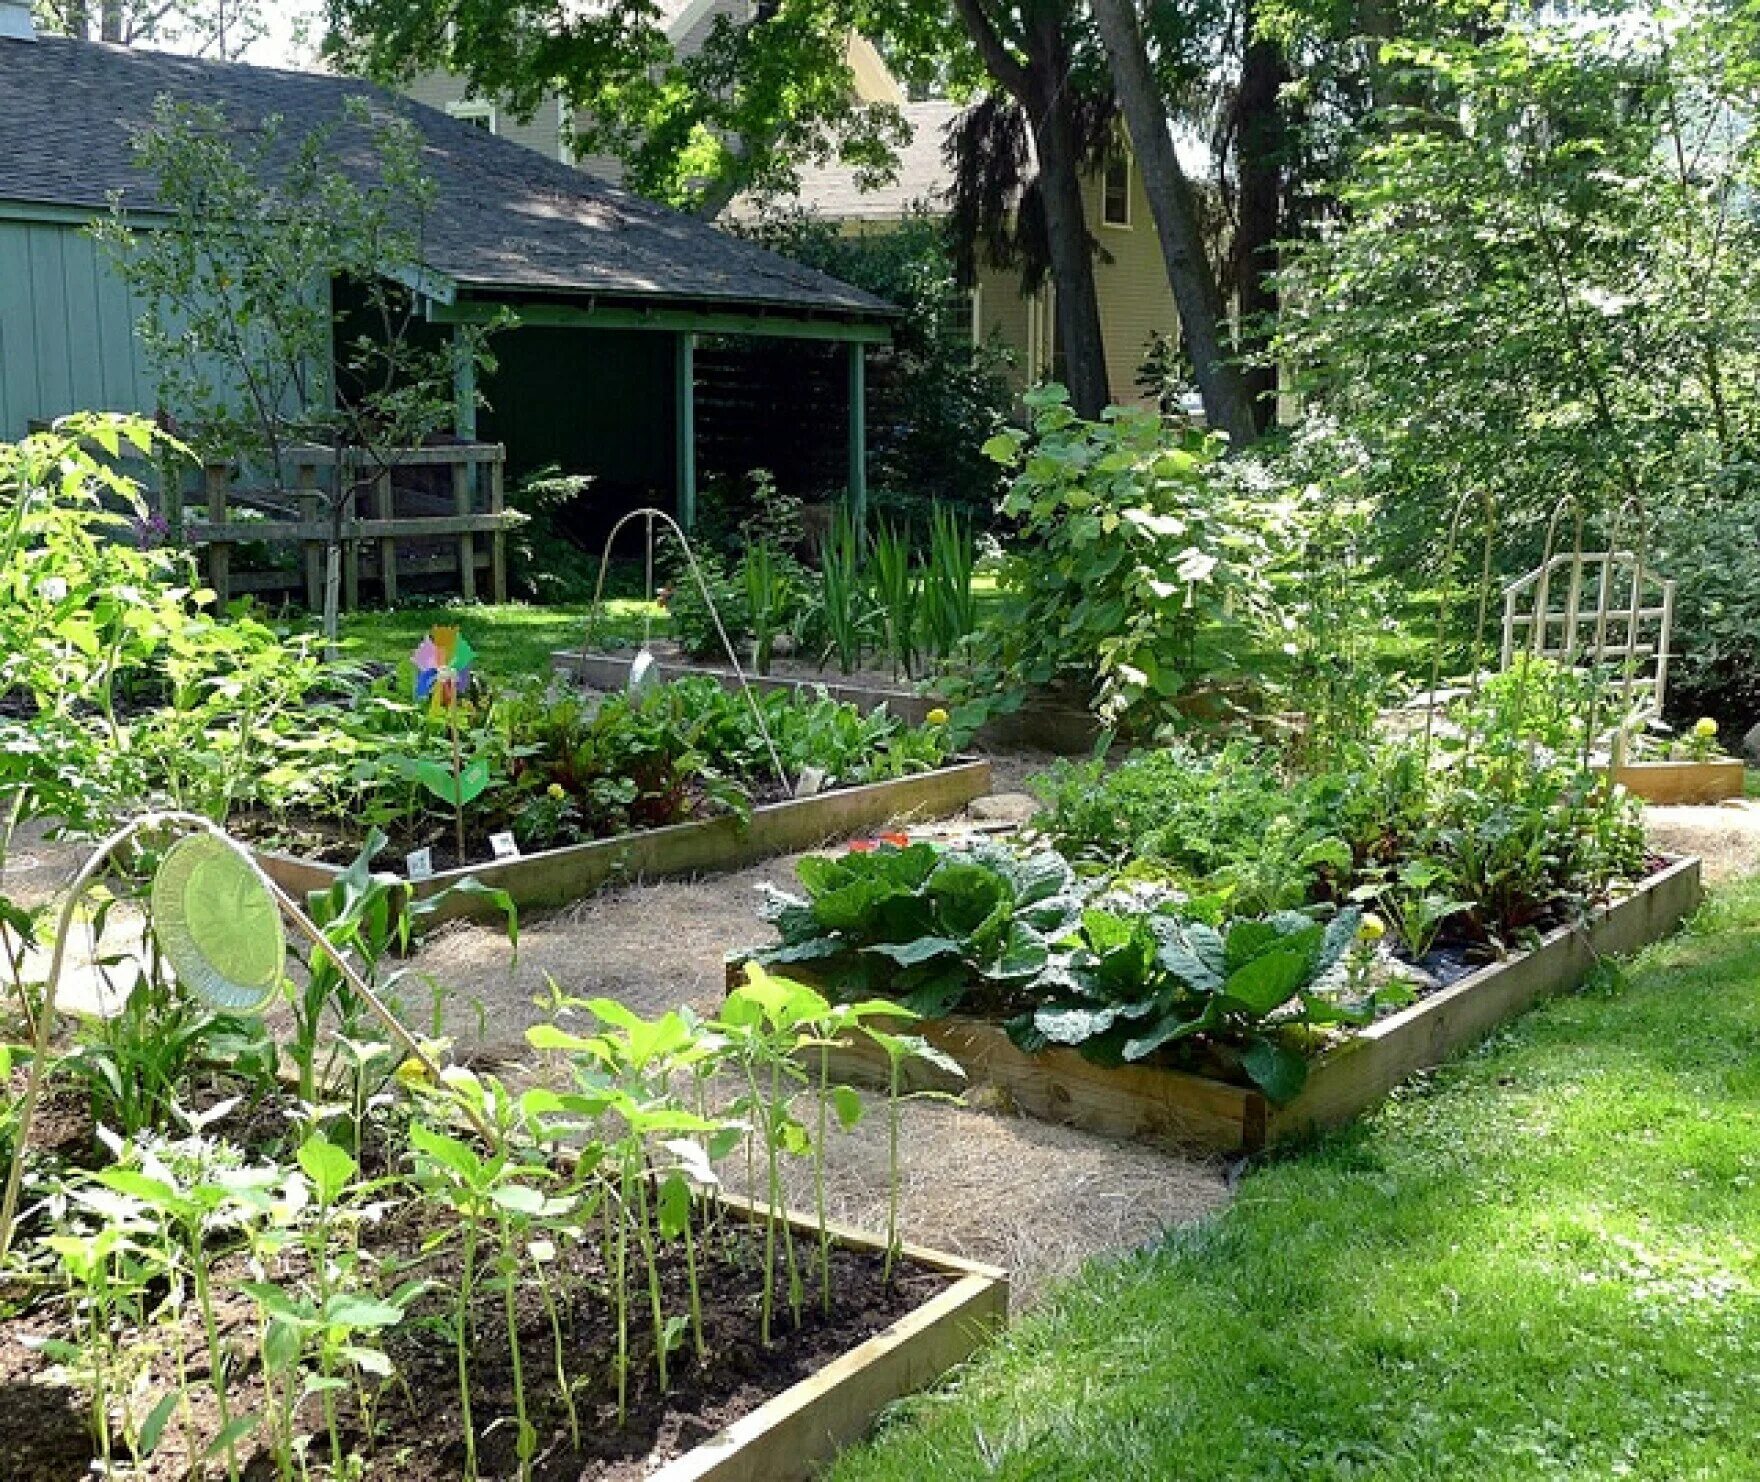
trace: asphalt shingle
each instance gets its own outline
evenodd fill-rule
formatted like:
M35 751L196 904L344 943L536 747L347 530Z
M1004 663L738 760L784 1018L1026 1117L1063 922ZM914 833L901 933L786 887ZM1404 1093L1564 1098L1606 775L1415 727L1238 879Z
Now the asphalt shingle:
M876 318L895 312L880 299L448 116L362 81L45 37L34 42L0 40L0 201L103 208L116 192L129 207L151 210L158 186L134 164L131 140L162 95L219 107L237 129L248 130L278 114L295 137L342 116L347 98L362 97L377 114L399 112L414 123L423 139L423 168L436 185L436 205L426 226L424 254L430 269L482 294L531 292L784 310L846 318ZM366 176L371 162L363 131L344 127L337 135L337 161L344 170Z

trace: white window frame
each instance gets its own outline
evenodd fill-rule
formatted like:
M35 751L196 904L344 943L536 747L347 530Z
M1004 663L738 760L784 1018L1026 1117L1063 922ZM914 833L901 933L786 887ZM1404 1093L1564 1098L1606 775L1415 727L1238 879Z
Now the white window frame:
M1108 154L1102 168L1100 184L1101 226L1116 230L1131 230L1134 226L1132 204L1134 177L1134 158L1130 151L1118 148ZM1108 215L1110 191L1108 178L1116 165L1122 165L1124 172L1124 220L1112 220Z
M486 123L486 130L490 135L499 136L498 110L493 102L477 99L463 99L446 104L446 112L455 119L474 124L481 121Z

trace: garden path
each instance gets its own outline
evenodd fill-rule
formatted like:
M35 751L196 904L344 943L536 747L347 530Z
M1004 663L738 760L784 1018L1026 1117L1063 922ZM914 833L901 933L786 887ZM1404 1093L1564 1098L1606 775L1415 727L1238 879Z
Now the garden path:
M1014 1276L1015 1302L1031 1302L1050 1279L1073 1272L1089 1256L1148 1244L1167 1226L1202 1218L1228 1199L1226 1169L1214 1159L1181 1157L983 1108L915 1101L901 1108L901 1225L908 1239L1007 1267ZM501 1062L505 1074L528 1060L524 1029L549 1017L538 1001L549 975L570 994L611 996L646 1016L685 1004L712 1013L722 996L724 953L760 940L762 929L754 913L760 884L788 885L795 861L781 858L751 869L692 882L661 881L603 893L576 906L522 922L518 959L510 964L505 939L489 928L460 923L441 928L411 964L456 988L450 1029L457 1037L456 1052L477 1061ZM833 1216L869 1230L884 1230L888 1183L884 1099L867 1095L868 1116L855 1130L836 1136L830 1157L828 1199ZM795 1170L791 1200L811 1201L805 1166Z

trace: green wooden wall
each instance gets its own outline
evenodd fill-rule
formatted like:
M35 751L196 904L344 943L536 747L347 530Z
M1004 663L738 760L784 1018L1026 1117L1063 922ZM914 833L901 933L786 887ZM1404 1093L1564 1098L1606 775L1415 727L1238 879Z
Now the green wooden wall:
M488 404L478 415L479 436L507 444L511 480L553 463L565 472L595 475L597 482L588 502L596 516L607 517L653 499L670 508L673 502L674 448L673 444L675 335L646 331L527 327L496 334L489 344L497 366L480 380Z
M104 249L73 223L6 219L0 205L0 439L17 440L32 424L83 409L150 413L156 404L152 379L133 332L139 309L105 258Z

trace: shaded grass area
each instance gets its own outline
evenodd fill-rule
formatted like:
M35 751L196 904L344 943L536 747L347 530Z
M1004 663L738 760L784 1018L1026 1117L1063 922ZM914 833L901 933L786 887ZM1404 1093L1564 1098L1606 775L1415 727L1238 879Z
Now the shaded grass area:
M955 1390L915 1403L871 1447L844 1459L839 1482L966 1478L1409 1479L1436 1482L1550 1478L1741 1479L1760 1477L1760 881L1713 899L1690 933L1521 1020L1356 1127L1252 1171L1227 1212L1124 1261L1096 1264L968 1371Z
M539 607L520 603L499 604L457 604L386 611L364 611L346 615L341 622L350 657L389 663L404 661L433 624L442 623L459 625L475 650L483 673L502 680L549 672L551 651L581 645L590 603ZM597 625L598 641L640 642L646 615L657 634L665 631L664 612L637 599L610 599Z

